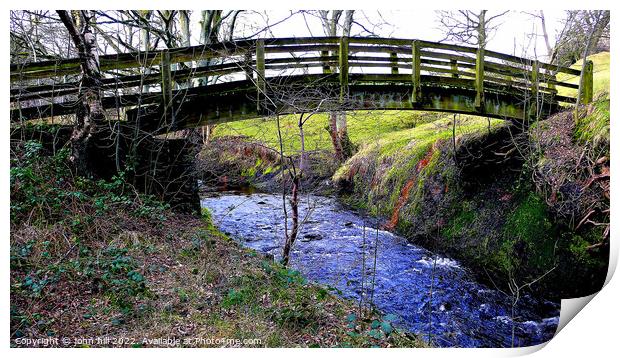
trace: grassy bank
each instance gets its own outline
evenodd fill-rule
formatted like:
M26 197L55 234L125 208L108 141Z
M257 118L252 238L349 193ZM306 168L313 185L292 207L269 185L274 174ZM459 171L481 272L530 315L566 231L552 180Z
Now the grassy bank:
M370 141L380 139L384 134L407 129L444 117L444 114L425 112L399 111L352 111L347 113L347 127L350 138L354 145L359 146ZM278 149L280 144L278 133L277 122L272 119L252 119L241 121L231 122L217 125L214 132L214 137L245 136L255 141L259 141L270 148ZM328 113L319 113L310 118L304 125L305 139L305 147L307 151L332 151L332 143L327 129L328 125ZM298 116L293 115L287 115L281 117L280 128L285 154L294 154L298 152L301 146L299 132L297 125Z
M326 288L309 283L299 274L242 247L219 232L212 224L207 211L201 218L173 212L165 205L147 196L137 194L121 175L108 182L72 176L67 160L68 152L63 150L53 156L45 152L39 143L30 141L13 146L11 164L11 346L25 346L19 342L27 338L69 338L72 346L165 346L168 339L178 340L177 346L261 346L278 347L301 346L420 346L419 340L394 329L389 318L375 312L359 313L355 303L337 298Z

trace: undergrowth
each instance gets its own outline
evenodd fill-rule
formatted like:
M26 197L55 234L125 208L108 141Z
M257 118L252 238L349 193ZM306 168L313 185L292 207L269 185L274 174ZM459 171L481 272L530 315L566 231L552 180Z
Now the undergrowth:
M352 323L348 317L358 309L355 304L336 297L329 289L307 282L300 273L270 261L256 252L242 247L221 233L213 224L208 210L203 210L202 218L173 212L166 205L149 196L138 194L121 173L108 182L73 176L66 149L51 155L38 142L21 142L12 147L11 170L11 346L20 346L16 338L71 338L69 346L123 346L127 347L158 346L157 339L164 337L179 339L178 346L318 346L422 346L416 337L404 333L387 323L382 323L378 331L376 322L383 322L379 312L366 312ZM123 341L72 340L78 338L121 337Z

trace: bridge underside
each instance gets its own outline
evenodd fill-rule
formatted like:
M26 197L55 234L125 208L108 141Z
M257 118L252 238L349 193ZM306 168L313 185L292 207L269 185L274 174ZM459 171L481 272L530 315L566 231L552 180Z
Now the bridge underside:
M268 93L269 99L257 100L257 92L255 84L249 80L178 91L175 97L184 98L171 110L165 111L160 104L127 110L127 120L132 121L137 120L144 130L168 132L182 129L259 117L307 112L354 111L355 110L408 110L431 111L476 115L515 121L522 121L537 118L545 118L561 109L559 103L551 98L540 98L536 101L529 100L529 91L523 91L522 96L515 95L515 89L497 88L486 88L482 108L475 108L476 91L473 87L473 81L441 78L441 82L433 83L430 78L423 84L421 94L416 103L412 102L412 86L393 83L374 84L354 82L348 86L348 92L340 99L340 88L338 84L323 81L320 86L310 85L307 78L274 85L275 93ZM463 82L471 82L471 89L466 88Z

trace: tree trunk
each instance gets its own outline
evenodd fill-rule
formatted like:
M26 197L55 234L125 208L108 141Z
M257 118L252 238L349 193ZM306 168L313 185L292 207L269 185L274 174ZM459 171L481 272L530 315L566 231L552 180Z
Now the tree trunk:
M101 103L99 62L95 37L90 28L88 11L72 11L71 16L66 10L58 10L59 17L67 29L78 51L81 67L81 75L80 94L81 102L76 112L76 123L71 137L72 151L72 159L78 175L87 176L93 174L92 162L89 158L89 154L92 138L97 132L98 123L105 120L105 113Z
M353 152L353 147L348 135L346 113L331 112L329 115L329 121L328 130L333 146L336 159L341 162L352 156ZM337 36L338 32L338 24L342 16L343 10L332 10L330 18L328 10L318 10L323 24L324 33L328 36ZM354 10L346 10L342 27L342 36L350 36L351 29L353 22Z
M575 111L583 101L582 96L583 98L584 75L590 48L593 38L597 30L597 26L599 22L600 18L597 13L597 17L594 21L594 24L591 25L590 30L582 58L582 64L580 74L580 79L578 89L577 101L575 105Z
M347 124L346 112L342 112L337 115L337 131L340 144L342 151L342 160L345 160L349 158L353 155L353 146L348 135Z
M328 131L330 135L334 149L335 156L338 161L344 161L343 149L341 143L340 136L338 135L337 116L337 112L330 112L329 115L329 122Z
M299 203L298 193L300 181L300 176L294 173L292 180L292 193L290 201L291 209L291 214L292 226L289 234L286 235L285 245L283 251L282 265L287 266L290 260L290 252L298 235L299 221L298 205Z
M478 26L477 33L478 43L478 47L483 50L486 46L486 40L487 42L486 33L486 22L485 17L487 10L481 10L478 16Z
M550 44L549 38L546 26L546 22L543 10L540 10L540 14L541 26L546 47L547 51L547 56L549 60L551 60L553 56L553 49L551 45Z

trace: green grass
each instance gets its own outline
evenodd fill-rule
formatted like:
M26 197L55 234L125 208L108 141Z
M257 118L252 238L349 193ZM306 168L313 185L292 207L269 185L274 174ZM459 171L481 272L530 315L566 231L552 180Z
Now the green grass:
M587 57L594 63L594 77L593 81L594 91L594 100L591 110L584 115L580 115L580 118L576 122L575 133L575 138L582 143L590 143L596 147L606 147L608 151L610 136L610 101L609 97L610 89L610 56L609 52L602 52ZM567 82L575 84L579 84L579 76L573 76L565 74L558 74L558 80L562 82ZM559 94L566 96L576 96L578 90L562 87L558 87ZM581 71L582 61L579 61L570 67Z
M445 114L413 111L356 111L347 113L347 121L348 131L351 141L358 146L379 138L388 133L412 128L416 126L445 116ZM277 124L276 119L266 119L258 118L222 124L216 127L214 135L219 136L242 135L261 141L271 148L279 148ZM332 151L331 139L327 130L329 117L329 113L321 113L313 116L304 124L305 146L306 151ZM281 131L283 140L284 150L287 154L292 154L300 150L301 146L299 130L297 125L299 117L295 115L281 116Z
M341 181L350 178L356 178L355 187L366 199L367 203L376 203L378 214L383 215L389 214L396 204L402 189L409 180L416 179L409 201L414 203L422 198L425 179L438 171L437 165L443 163L440 159L441 151L432 149L436 143L452 141L453 131L451 118L443 118L430 123L423 124L413 128L384 133L382 137L365 145L353 157L340 167L333 177L335 181ZM488 120L484 118L475 116L459 116L457 120L455 131L457 147L467 138L484 135L489 131L494 131L503 126L506 122L495 119Z
M587 57L588 59L593 61L594 67L594 95L595 97L601 93L609 93L610 89L610 52L602 52ZM558 81L563 82L567 82L573 84L579 84L579 76L576 76L567 74L559 73L557 77ZM577 90L559 86L558 89L558 94L564 96L570 96L575 97L577 94ZM581 60L571 66L574 69L581 70L582 66L582 62Z

